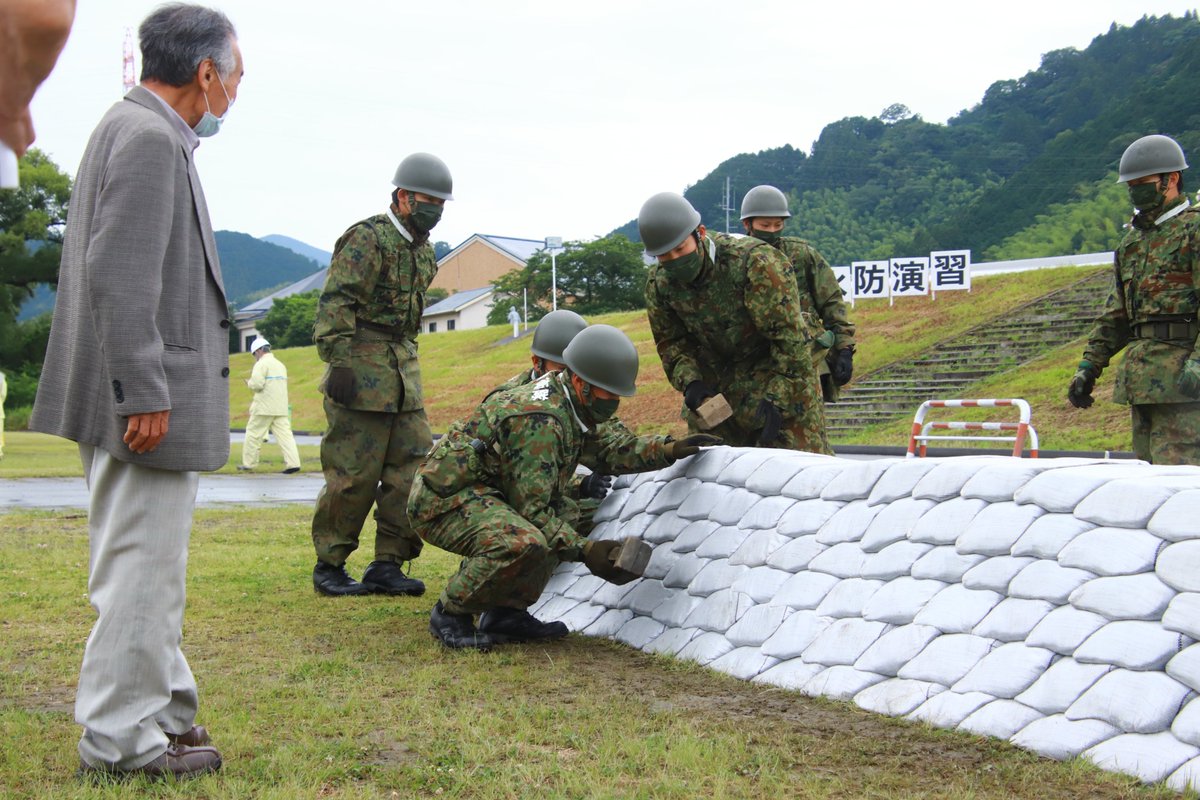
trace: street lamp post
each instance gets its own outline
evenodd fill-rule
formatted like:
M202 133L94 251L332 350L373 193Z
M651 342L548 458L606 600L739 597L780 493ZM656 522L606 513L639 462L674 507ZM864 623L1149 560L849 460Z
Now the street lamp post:
M546 237L545 242L546 249L550 251L552 262L552 310L557 310L557 293L556 272L555 249L562 248L562 237Z

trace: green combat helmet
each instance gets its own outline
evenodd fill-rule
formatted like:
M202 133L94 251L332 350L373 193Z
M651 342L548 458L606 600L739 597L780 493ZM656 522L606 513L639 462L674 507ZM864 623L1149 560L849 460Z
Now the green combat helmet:
M668 252L681 244L700 225L701 216L685 198L678 194L670 192L662 192L651 197L643 205L638 216L638 230L647 254L651 256L658 256Z
M586 321L574 311L559 309L546 314L536 327L530 351L535 355L559 364L564 363L563 352L575 336L587 327Z
M1146 176L1181 171L1188 168L1183 151L1175 140L1165 135L1154 134L1145 136L1132 143L1124 152L1120 160L1118 183L1123 183Z
M741 220L745 220L760 217L770 217L787 218L791 217L787 199L783 192L774 186L766 185L759 185L748 191L744 197L741 206Z
M621 396L633 396L636 392L635 384L639 364L637 351L631 340L620 330L609 325L597 324L588 327L573 338L563 353L564 362L573 373L589 384Z
M393 183L395 187L414 192L418 192L444 200L453 200L452 191L453 182L449 169L441 159L429 153L418 152L408 156L401 161L395 172Z

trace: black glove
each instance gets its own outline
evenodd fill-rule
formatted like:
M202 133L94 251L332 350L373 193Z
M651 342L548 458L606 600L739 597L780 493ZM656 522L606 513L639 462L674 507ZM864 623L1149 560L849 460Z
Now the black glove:
M692 382L687 385L684 391L684 401L687 408L694 411L702 404L704 400L717 394L717 391L713 389L701 381L697 380Z
M583 551L583 560L591 573L619 586L634 580L638 576L625 570L617 568L614 562L618 551L624 542L609 540L588 540L585 544Z
M848 383L851 379L853 372L853 351L848 346L837 351L833 364L831 366L831 376L835 385L840 387Z
M325 387L325 393L328 398L341 405L348 406L353 400L356 395L355 376L353 369L349 367L333 366L330 370Z
M694 455L703 447L719 445L724 441L718 437L707 434L693 434L679 440L670 441L666 445L666 454L673 459L677 460Z
M1070 403L1076 408L1085 409L1091 407L1094 402L1092 394L1096 380L1100 372L1089 362L1084 360L1079 363L1078 368L1069 385L1067 396Z
M770 400L762 399L756 410L755 419L763 423L763 429L757 442L761 446L770 446L774 444L778 436L783 423L782 413Z
M605 497L613 481L613 477L609 475L604 475L593 472L582 479L580 486L580 498L601 499Z

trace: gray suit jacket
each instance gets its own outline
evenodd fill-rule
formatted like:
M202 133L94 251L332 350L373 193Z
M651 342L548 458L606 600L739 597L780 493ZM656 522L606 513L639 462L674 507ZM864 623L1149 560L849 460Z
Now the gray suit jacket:
M137 87L108 111L90 138L77 175L69 207L54 316L30 428L102 448L118 459L150 467L182 471L214 470L226 463L229 454L228 331L227 307L210 219L190 149L169 122L169 111L143 87ZM122 441L129 415L170 409L169 432L154 452L136 455Z

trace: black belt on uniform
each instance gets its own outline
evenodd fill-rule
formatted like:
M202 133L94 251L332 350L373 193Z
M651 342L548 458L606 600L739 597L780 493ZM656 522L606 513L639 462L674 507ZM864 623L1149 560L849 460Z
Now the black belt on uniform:
M1180 321L1162 321L1137 324L1132 327L1134 337L1141 339L1170 340L1195 340L1197 333L1197 323L1193 320L1182 320Z

